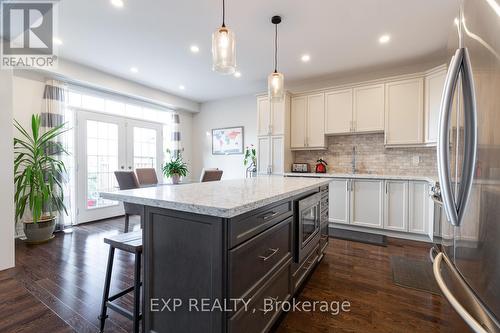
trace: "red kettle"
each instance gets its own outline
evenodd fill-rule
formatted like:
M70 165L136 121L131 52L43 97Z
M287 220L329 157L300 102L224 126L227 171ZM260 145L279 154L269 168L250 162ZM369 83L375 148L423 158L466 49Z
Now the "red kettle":
M318 173L326 173L326 166L328 165L326 161L322 159L318 159L317 162L315 169L315 172Z

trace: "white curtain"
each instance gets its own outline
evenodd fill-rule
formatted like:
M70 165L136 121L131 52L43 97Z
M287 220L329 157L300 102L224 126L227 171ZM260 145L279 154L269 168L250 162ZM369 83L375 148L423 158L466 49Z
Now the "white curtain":
M59 151L48 151L47 153L56 156L62 160L65 164L67 172L61 176L64 186L64 202L67 212L63 212L58 216L56 230L62 230L66 227L72 225L74 220L75 187L74 164L74 144L73 139L74 117L71 111L67 106L68 91L67 87L64 83L54 80L47 80L45 86L43 97L43 105L41 115L41 129L42 133L62 124L70 130L59 136L56 140L65 148L69 155L63 153Z

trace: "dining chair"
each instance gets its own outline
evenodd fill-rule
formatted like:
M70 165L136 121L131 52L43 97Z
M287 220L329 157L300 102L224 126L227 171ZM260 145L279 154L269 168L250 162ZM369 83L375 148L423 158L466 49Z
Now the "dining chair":
M218 168L206 169L204 168L202 171L200 179L200 182L204 182L217 181L221 180L222 174L223 174L223 170L219 170Z
M158 180L156 172L157 171L153 168L138 168L134 171L136 171L137 178L140 185L140 186L149 185L154 185L158 184Z
M132 171L115 171L114 173L118 183L120 190L124 190L140 188L140 186L135 173ZM142 228L143 220L143 206L138 204L128 203L124 202L125 220L124 232L127 233L129 230L129 219L130 215L140 215L141 226Z

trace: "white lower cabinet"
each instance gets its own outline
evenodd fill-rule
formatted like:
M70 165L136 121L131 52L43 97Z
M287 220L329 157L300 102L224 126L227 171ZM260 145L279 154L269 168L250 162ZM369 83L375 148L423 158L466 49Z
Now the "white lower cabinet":
M384 224L384 229L400 231L407 231L408 225L408 181L385 180L385 187Z
M353 179L355 180L351 180L351 205L350 210L351 220L351 224L361 226L376 228L383 228L383 181L377 180Z
M270 136L264 136L262 137L258 137L257 142L257 159L258 169L257 167L258 174L269 174L271 148L270 143Z
M413 181L409 183L409 222L408 231L412 233L423 234L429 234L429 217L430 201L428 193L428 184L425 182L421 182Z
M392 180L366 179L339 179L331 180L329 188L329 221L333 223L344 224L361 227L375 228L404 233L428 235L432 238L433 222L433 208L429 194L429 184L424 181Z
M329 187L329 221L335 223L350 224L349 216L350 196L349 186L350 179L337 179L330 182Z
M258 169L257 167L258 174L269 174L282 175L285 171L285 165L286 161L285 154L285 145L284 140L286 139L282 136L263 136L257 138L257 159Z

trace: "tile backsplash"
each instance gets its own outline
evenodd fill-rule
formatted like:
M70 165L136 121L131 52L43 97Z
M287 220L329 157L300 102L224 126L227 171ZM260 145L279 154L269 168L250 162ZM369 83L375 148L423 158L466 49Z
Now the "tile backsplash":
M370 173L384 175L403 175L426 176L437 176L436 150L434 147L416 148L385 148L384 143L384 133L376 134L346 135L327 137L327 150L315 151L294 151L294 162L301 163L309 163L313 171L318 158L322 158L328 163L327 172L334 173L351 173L352 167L353 147L356 147L356 173Z

